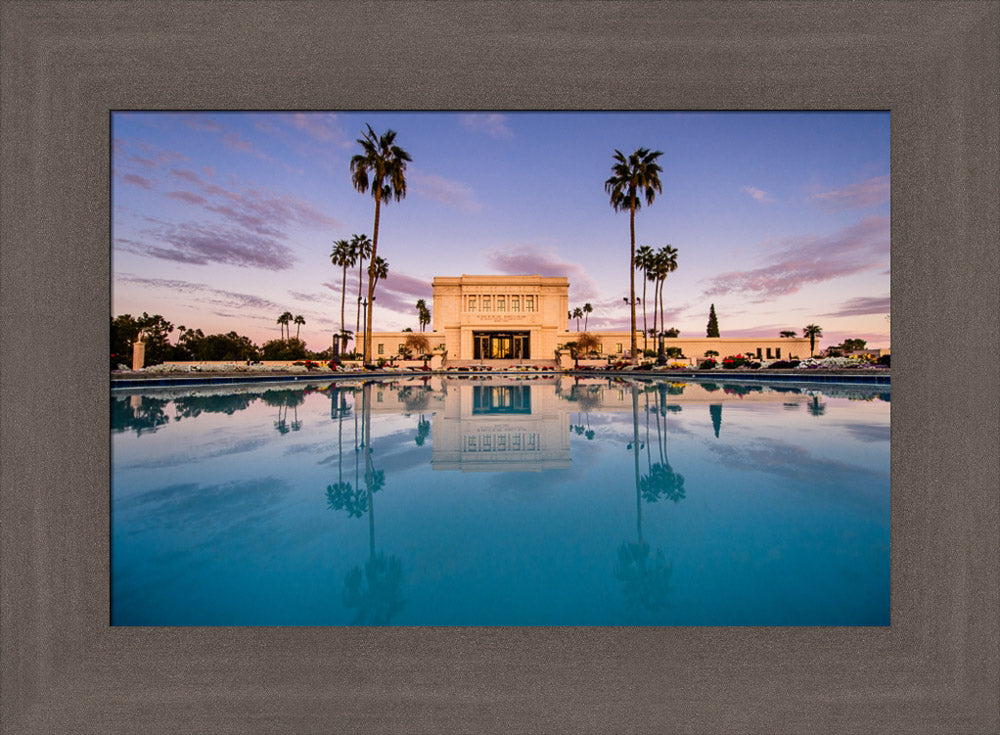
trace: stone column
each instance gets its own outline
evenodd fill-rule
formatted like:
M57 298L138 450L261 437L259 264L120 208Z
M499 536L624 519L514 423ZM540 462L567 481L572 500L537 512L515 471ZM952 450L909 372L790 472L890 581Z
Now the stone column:
M143 368L144 363L145 344L141 335L133 345L133 349L132 370L139 370Z

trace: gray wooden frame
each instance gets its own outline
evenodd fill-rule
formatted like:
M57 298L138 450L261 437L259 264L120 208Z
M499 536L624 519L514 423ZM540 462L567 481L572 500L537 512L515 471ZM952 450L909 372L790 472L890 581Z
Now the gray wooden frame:
M375 3L203 3L3 2L0 11L0 74L2 157L0 284L0 452L0 728L4 733L478 732L803 732L1000 733L998 694L998 421L998 193L1000 3L978 2ZM894 371L892 411L892 625L885 628L492 628L483 629L109 628L108 514L109 109L889 109L892 134L892 277Z

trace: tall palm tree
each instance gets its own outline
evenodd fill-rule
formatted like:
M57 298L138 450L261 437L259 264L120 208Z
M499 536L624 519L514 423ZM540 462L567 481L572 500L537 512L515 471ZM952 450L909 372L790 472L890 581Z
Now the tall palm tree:
M643 148L639 148L626 158L617 148L613 157L612 175L605 183L605 189L610 197L610 204L615 211L630 211L630 301L631 323L630 339L632 364L636 364L636 337L635 286L634 282L635 266L635 212L641 208L640 198L644 198L647 206L651 206L657 193L663 193L659 175L663 168L655 161L662 155L662 151L653 151Z
M635 259L635 267L643 272L643 293L642 297L643 323L643 335L644 339L643 348L647 350L647 338L648 334L646 304L646 284L650 276L650 271L653 263L654 253L651 247L647 246L641 246L636 250Z
M293 321L297 326L296 340L299 340L300 327L306 323L305 319L300 315L296 315Z
M669 245L667 245L658 250L655 257L655 266L654 270L658 280L657 289L659 296L660 332L664 331L663 289L667 275L677 269L677 250Z
M817 338L821 337L823 333L821 327L813 324L809 324L803 330L803 337L808 337L810 340L810 357L812 357L814 352L815 344Z
M346 280L346 273L348 268L354 266L357 258L357 254L350 241L343 239L334 242L334 247L331 253L331 261L333 265L342 267L342 297L341 320L341 353L346 349L347 339L345 329Z
M399 201L406 196L406 182L405 175L407 162L413 160L406 151L395 145L396 132L390 129L378 137L371 126L367 124L367 130L357 142L361 145L362 153L354 155L350 162L352 182L356 190L363 194L370 188L375 202L375 208L372 243L372 259L369 266L368 300L363 359L368 363L371 353L371 324L375 283L374 264L377 253L378 234L381 204L392 199Z
M359 268L359 276L358 299L355 338L355 352L357 352L361 320L360 321L362 298L362 277L365 260L371 257L372 249L372 242L366 234L354 234L350 244L353 253L357 260Z
M593 312L593 306L589 303L585 303L582 309L585 319L584 330L586 333L588 322L589 314Z
M576 320L577 331L579 331L579 319L584 317L583 310L579 307L575 307L573 310L572 315Z
M288 334L290 337L290 329L289 325L293 318L292 313L287 311L278 316L277 323L282 326L281 338L282 340L286 339L285 329L289 329Z
M421 333L424 331L425 322L424 318L427 311L426 303L424 299L418 299L415 306L418 316L418 322Z

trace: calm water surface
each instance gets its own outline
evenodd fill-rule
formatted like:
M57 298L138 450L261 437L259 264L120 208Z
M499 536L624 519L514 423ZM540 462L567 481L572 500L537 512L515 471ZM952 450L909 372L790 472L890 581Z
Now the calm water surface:
M430 377L383 381L264 385L113 393L112 400L112 623L118 625L889 625L889 389L820 388L555 377L519 378L493 376L466 379Z

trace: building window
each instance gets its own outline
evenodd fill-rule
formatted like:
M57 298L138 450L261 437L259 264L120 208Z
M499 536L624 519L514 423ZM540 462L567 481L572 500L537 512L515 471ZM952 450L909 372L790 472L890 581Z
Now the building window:
M511 296L511 312L520 312L520 296Z
M776 358L780 359L781 357L781 348L779 348L781 347L775 348L775 354Z
M482 310L485 312L491 311L491 296L482 296Z
M623 344L621 343L616 343L616 352L620 354L621 353L623 352Z
M597 347L597 352L599 355L603 354L603 343L599 343Z
M506 304L505 303L505 296L496 296L496 310L499 312L504 312Z
M383 402L383 395L384 395L382 391L378 391L376 395L376 401L380 403Z
M535 312L535 301L533 296L525 296L525 312Z
M766 355L767 359L772 359L772 348L768 347L767 349L766 347Z
M377 347L377 354L382 355L384 354L384 344L378 342Z
M761 359L762 357L762 350L759 346L756 349L756 355L757 359Z
M477 304L477 296L468 296L468 312L475 312Z

